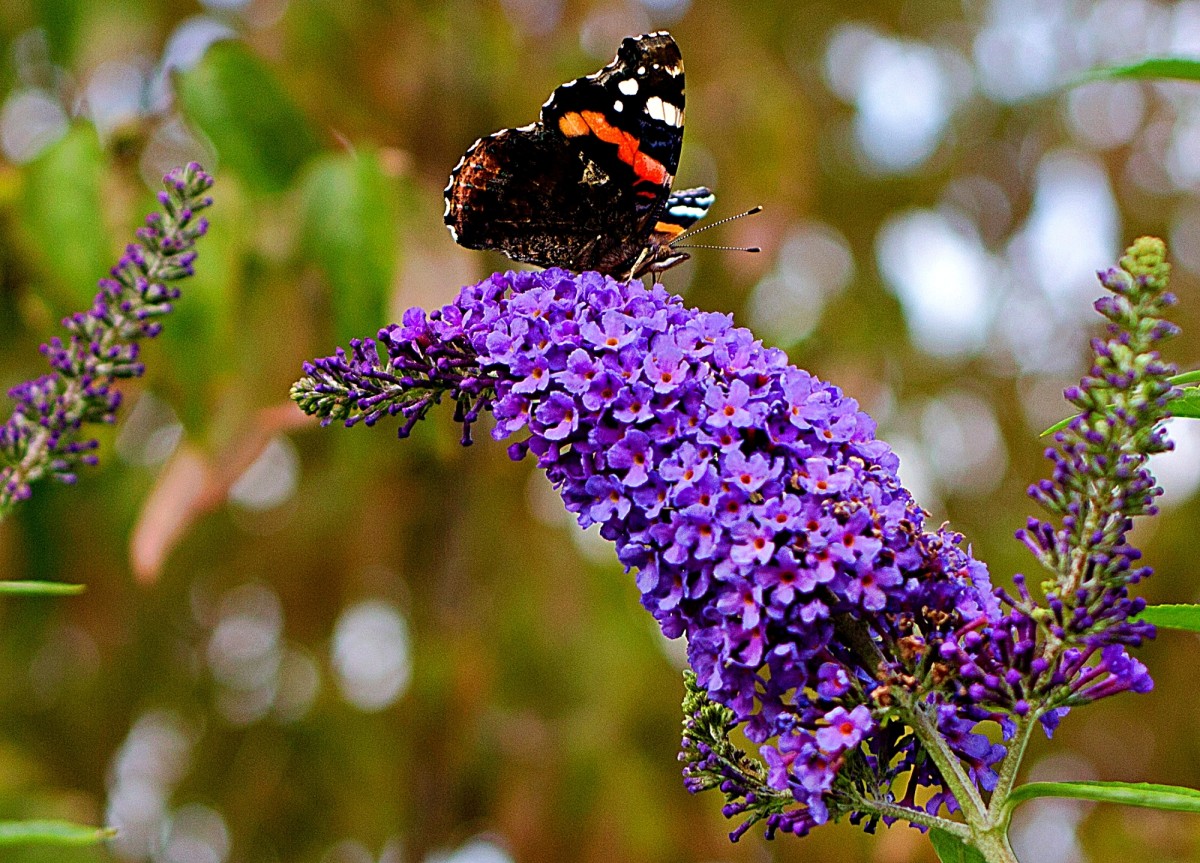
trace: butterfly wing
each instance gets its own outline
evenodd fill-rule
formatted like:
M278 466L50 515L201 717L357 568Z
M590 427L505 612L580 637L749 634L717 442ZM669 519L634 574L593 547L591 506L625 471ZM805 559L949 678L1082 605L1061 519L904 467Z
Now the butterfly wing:
M557 129L577 144L584 156L596 162L608 172L640 187L643 191L665 199L678 166L684 119L684 74L680 51L669 33L663 32L624 39L613 61L597 72L559 86L543 106L540 118L545 126Z
M498 250L513 259L545 267L560 266L577 271L603 268L606 256L611 257L614 229L612 214L625 209L627 192L595 167L578 158L577 151L564 136L537 123L521 129L504 130L476 141L453 171L446 193L445 222L458 243L468 248Z
M705 216L715 201L715 194L705 186L671 192L652 232L652 240L658 245L669 243Z
M597 72L558 87L543 106L541 123L504 131L477 141L455 168L446 191L446 222L457 242L467 247L498 249L513 258L543 266L560 265L577 271L589 269L625 275L647 248L656 220L667 201L682 145L684 80L680 51L669 34L662 32L624 40L613 62Z

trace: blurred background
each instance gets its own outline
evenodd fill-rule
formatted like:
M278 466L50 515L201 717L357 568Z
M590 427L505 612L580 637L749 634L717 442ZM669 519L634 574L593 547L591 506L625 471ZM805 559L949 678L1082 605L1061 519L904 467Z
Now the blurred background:
M446 410L398 444L390 427L321 430L291 409L286 396L304 361L376 330L413 305L438 306L506 260L456 248L442 225L442 189L451 166L478 135L531 121L554 86L609 62L622 36L670 27L688 65L688 122L678 182L715 187L718 217L761 202L766 212L710 233L711 241L763 245L761 256L702 251L664 280L693 304L724 311L861 401L902 457L901 475L932 515L964 532L999 584L1033 563L1011 536L1031 510L1023 488L1047 473L1038 433L1067 412L1060 391L1083 371L1098 269L1144 232L1170 240L1185 336L1170 349L1185 368L1200 360L1200 85L1122 83L1054 90L1085 68L1153 55L1200 55L1200 3L889 0L868 3L545 0L429 2L313 0L9 0L0 5L0 385L6 388L44 370L37 349L65 312L83 307L147 210L166 169L196 158L217 175L211 232L163 336L146 347L147 377L129 386L119 425L102 431L103 463L72 488L44 485L0 529L0 577L84 581L87 594L65 599L6 598L0 606L0 817L59 817L121 828L107 850L6 852L5 861L193 863L539 863L543 861L933 861L924 837L903 826L870 837L845 824L766 844L757 830L730 846L718 796L685 794L677 761L682 645L664 642L605 542L573 526L545 481L485 435L464 451ZM1200 713L1194 705L1196 638L1170 632L1143 652L1159 685L1071 715L1052 743L1037 741L1027 762L1032 778L1100 778L1200 785ZM1200 820L1182 815L1049 800L1020 809L1013 843L1030 863L1200 860ZM1155 462L1167 491L1162 518L1137 530L1157 575L1144 588L1151 601L1195 601L1200 425L1173 425L1177 451Z

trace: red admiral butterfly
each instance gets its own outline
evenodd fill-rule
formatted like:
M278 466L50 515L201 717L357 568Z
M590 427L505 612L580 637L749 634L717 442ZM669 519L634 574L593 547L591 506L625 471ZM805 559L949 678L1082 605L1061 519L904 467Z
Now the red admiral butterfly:
M539 121L519 128L502 130L475 142L452 171L445 193L445 222L456 242L470 249L497 249L514 260L578 271L595 270L627 279L660 272L690 257L671 245L686 229L705 215L716 197L704 187L670 192L682 145L684 114L684 76L680 50L666 31L624 39L613 62L593 74L560 85L543 105Z

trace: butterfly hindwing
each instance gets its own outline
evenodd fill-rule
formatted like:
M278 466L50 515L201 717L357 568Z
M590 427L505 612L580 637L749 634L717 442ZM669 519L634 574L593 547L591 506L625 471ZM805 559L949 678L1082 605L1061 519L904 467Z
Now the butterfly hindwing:
M625 190L616 184L598 183L586 196L579 194L579 186L588 184L588 168L564 137L537 124L529 129L504 130L476 141L456 168L446 195L446 222L458 243L469 248L499 250L515 260L543 266L563 266L574 270L597 269L612 243L613 212L621 212ZM527 170L530 165L540 166L537 171Z
M670 194L659 218L660 223L670 225L678 229L675 233L681 233L706 216L707 212L715 202L715 194L705 186L675 191Z

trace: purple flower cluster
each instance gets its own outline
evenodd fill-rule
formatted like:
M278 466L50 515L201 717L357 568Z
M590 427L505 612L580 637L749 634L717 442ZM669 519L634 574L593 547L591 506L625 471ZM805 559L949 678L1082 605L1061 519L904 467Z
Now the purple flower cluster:
M9 420L0 427L0 517L17 501L29 497L32 483L47 475L70 484L79 464L95 464L96 440L80 440L79 431L85 423L112 422L122 397L114 387L116 379L140 376L145 368L139 360L138 340L156 336L162 328L159 318L170 312L179 290L167 284L193 275L194 243L207 231L207 221L195 215L212 204L207 194L213 179L195 162L186 167L170 172L164 179L165 190L158 194L164 213L148 215L145 226L137 231L138 243L129 245L109 278L101 279L93 306L62 321L69 334L66 340L57 337L41 347L53 372L12 388L9 394L17 403Z
M853 775L858 794L887 797L896 776L913 771L910 798L920 784L940 787L934 804L953 803L913 736L885 716L897 690L933 711L936 723L979 784L988 788L992 766L1004 751L971 730L980 718L962 710L970 692L954 684L958 666L943 660L939 646L999 617L986 569L960 546L961 536L924 528L924 513L899 483L895 453L874 437L874 422L838 389L789 364L783 351L765 347L727 315L691 309L664 288L554 270L498 274L463 290L455 302L428 315L416 308L378 337L309 364L293 394L307 411L350 422L401 413L404 435L443 393L453 398L466 429L486 407L495 414L495 438L520 437L509 448L513 459L532 454L582 526L597 525L635 576L645 605L669 637L687 636L689 661L706 696L729 709L769 764L769 787L789 793L799 806L773 816L771 828L800 833L829 819L831 802L844 812L837 783Z

